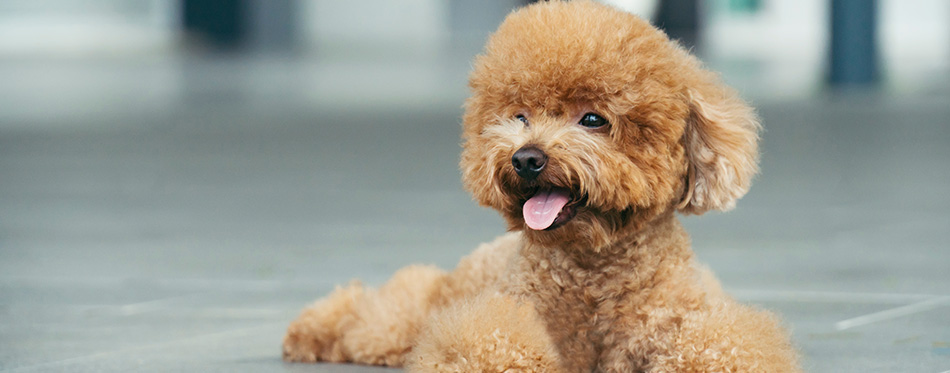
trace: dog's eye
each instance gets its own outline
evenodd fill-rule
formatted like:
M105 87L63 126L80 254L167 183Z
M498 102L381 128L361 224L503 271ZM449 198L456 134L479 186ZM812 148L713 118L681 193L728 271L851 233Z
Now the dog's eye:
M528 119L523 115L517 115L516 118L522 122L527 126L528 124Z
M585 127L592 128L599 128L603 126L608 124L608 121L600 115L593 113L588 113L583 115L583 116L579 122L579 124Z

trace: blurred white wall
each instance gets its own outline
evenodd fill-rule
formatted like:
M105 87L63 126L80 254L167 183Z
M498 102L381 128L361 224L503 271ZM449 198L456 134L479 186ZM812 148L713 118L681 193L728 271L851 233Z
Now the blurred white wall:
M448 2L443 0L422 0L400 1L378 0L301 0L299 17L305 46L319 50L328 49L337 53L346 53L354 50L381 49L390 52L401 49L411 53L416 52L438 50L448 39L450 32L448 23L449 19Z
M730 8L728 0L707 2L705 27L702 39L704 58L715 63L718 70L738 69L731 75L747 77L754 84L757 95L772 96L800 96L815 90L821 84L828 33L828 0L762 0L760 7L754 11L738 11ZM741 86L745 84L732 82Z
M883 68L892 84L900 89L910 89L930 83L936 74L945 74L950 68L950 1L944 0L880 0L879 37Z
M178 19L178 2L173 0L1 0L0 5L0 55L14 55L51 54L55 55L117 53L162 50L172 47L177 39Z
M386 0L300 0L300 21L306 47L344 53L368 48L385 50L402 49L412 53L442 50L451 42L476 42L481 44L488 33L494 30L508 12L520 5L520 1L512 0L485 2L468 2L460 0L416 0L395 2ZM655 10L656 0L603 0L603 1L648 18Z
M599 1L616 7L639 16L646 19L651 19L655 13L658 0L599 0Z

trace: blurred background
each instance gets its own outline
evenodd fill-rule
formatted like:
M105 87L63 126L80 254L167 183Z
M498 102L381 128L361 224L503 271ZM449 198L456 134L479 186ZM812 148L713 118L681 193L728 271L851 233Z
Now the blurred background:
M279 346L284 329L304 305L355 277L376 286L407 263L432 263L448 270L475 246L504 232L502 221L491 211L478 207L462 189L457 168L461 105L467 94L466 76L486 37L520 1L380 0L5 0L0 3L0 371L380 371L367 367L282 364ZM712 267L735 297L781 313L803 355L806 370L818 372L879 371L950 372L950 196L950 2L939 0L617 0L610 3L647 18L687 46L757 107L763 120L762 173L734 212L684 218L699 258Z

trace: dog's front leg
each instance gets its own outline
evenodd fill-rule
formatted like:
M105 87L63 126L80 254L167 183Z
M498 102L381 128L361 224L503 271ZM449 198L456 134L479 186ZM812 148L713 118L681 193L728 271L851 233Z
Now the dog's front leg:
M777 319L770 313L737 303L731 300L724 300L710 306L709 310L688 313L684 316L671 346L660 348L652 358L650 372L779 372L786 373L801 372L796 362L797 356L784 330L780 327Z
M408 370L412 372L559 372L563 371L557 350L533 305L524 301L518 301L510 296L495 292L489 292L448 307L433 317L406 361Z
M353 362L365 364L396 366L402 365L406 353L410 350L422 323L428 316L439 295L447 277L446 273L434 267L417 265L401 269L380 289L368 289L357 283L340 288L306 309L289 327L283 343L284 360L308 362L320 361L339 362Z
M492 286L504 269L508 260L518 247L519 234L507 234L481 246L461 261L455 270L448 274L434 267L416 265L403 268L378 290L366 288L355 282L339 289L304 310L298 318L290 324L283 345L284 360L299 362L355 362L364 364L398 366L403 364L406 353L410 351L430 314L458 300L473 297L484 288Z

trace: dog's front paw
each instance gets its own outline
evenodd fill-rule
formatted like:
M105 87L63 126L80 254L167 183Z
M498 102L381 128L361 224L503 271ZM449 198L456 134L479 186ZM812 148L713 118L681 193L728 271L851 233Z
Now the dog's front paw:
M353 305L356 299L364 294L362 286L356 282L343 288L339 288L327 297L304 310L300 316L290 324L283 342L283 359L292 362L314 362L318 361L337 362L347 361L347 357L344 351L342 340L343 333L349 323L353 323Z
M558 353L532 305L518 303L514 299L501 295L482 295L467 303L454 306L434 317L405 362L409 372L510 372L563 372Z
M290 362L305 362L328 361L343 361L343 354L339 347L339 343L335 343L329 338L323 338L327 336L316 335L295 330L289 330L283 341L283 360ZM292 324L291 329L295 329Z

